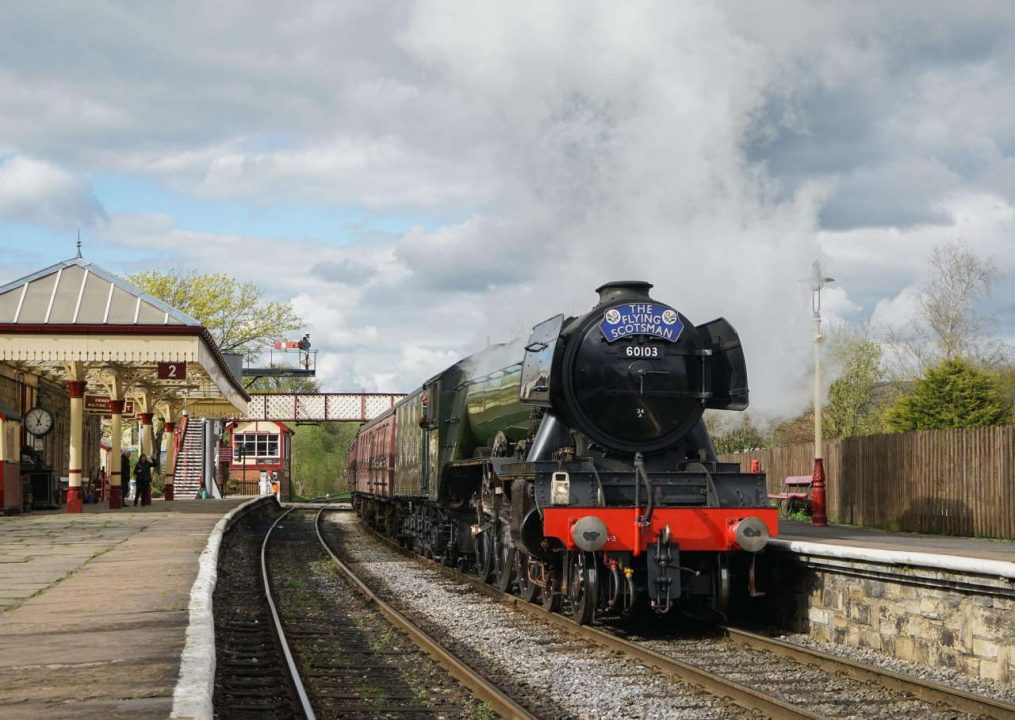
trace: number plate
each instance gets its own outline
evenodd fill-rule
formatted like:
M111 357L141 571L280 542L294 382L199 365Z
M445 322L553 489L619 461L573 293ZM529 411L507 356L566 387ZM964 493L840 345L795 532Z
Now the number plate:
M622 355L626 357L647 358L651 358L660 357L662 354L659 347L655 345L629 345L624 348Z
M185 361L181 362L159 362L157 368L157 378L164 380L182 380L186 379L187 366Z

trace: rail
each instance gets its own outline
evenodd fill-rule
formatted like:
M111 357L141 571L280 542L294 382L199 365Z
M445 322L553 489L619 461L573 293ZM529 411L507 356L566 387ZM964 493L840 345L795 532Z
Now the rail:
M722 626L720 630L732 641L745 646L770 652L777 656L791 659L804 664L813 664L831 672L841 673L858 680L875 682L889 688L909 693L922 700L935 704L944 704L977 717L990 717L1015 720L1015 706L995 699L973 694L924 679L909 676L885 669L877 669L846 659L734 627Z
M276 632L287 664L287 668L298 696L304 716L309 720L316 720L316 716L311 704L294 657L290 649L278 610L272 596L270 582L267 567L267 546L272 532L285 517L295 509L290 508L277 518L267 532L262 542L260 555L263 586L265 595L273 620Z
M500 689L444 648L441 644L380 598L335 554L322 535L320 523L322 516L330 508L320 508L315 519L315 527L320 544L342 572L359 591L396 627L406 633L413 642L432 657L477 697L488 704L496 713L505 718L519 718L527 720L538 720L535 716L513 700Z

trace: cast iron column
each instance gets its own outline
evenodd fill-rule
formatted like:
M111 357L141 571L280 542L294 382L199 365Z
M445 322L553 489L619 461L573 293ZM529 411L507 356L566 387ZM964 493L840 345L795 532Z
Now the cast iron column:
M83 451L84 393L86 382L78 380L68 380L67 386L70 397L70 417L69 462L68 474L69 478L66 501L68 513L81 513L83 508L82 467Z
M122 400L111 399L109 404L111 416L110 431L111 436L109 457L110 483L109 509L119 509L123 507L123 497L122 450L121 446L122 434L122 414L125 402Z
M164 432L168 439L164 478L164 501L172 501L174 498L174 478L176 458L175 422L171 422L167 420L164 424Z

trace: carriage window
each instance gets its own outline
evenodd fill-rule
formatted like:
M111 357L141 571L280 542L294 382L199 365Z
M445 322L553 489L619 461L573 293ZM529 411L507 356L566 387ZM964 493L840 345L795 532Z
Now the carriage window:
M242 453L245 457L279 457L279 435L268 433L238 433L233 436L234 455Z

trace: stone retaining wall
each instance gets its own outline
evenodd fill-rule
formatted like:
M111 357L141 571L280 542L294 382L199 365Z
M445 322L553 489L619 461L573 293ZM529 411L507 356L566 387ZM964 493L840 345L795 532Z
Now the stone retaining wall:
M932 666L954 667L967 675L1015 683L1015 585L1009 580L923 568L903 567L770 551L768 558L771 576L763 589L767 591L769 608L786 629L808 634L818 640L882 651L887 655Z

